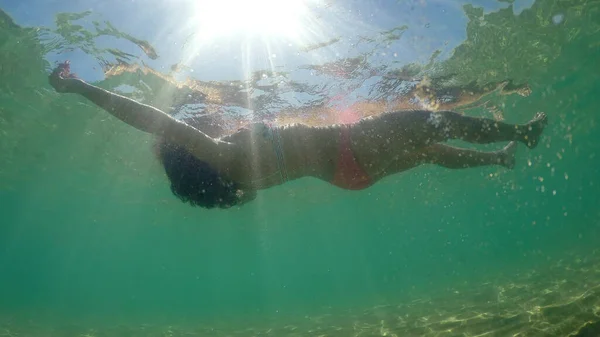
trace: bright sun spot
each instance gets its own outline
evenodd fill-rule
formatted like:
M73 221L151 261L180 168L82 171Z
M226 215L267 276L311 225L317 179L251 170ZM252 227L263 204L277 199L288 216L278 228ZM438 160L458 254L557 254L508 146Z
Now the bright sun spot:
M316 0L193 0L193 23L198 29L198 34L208 39L222 36L235 34L260 35L266 37L279 37L297 39L303 32L305 24L304 20L309 12L307 2Z

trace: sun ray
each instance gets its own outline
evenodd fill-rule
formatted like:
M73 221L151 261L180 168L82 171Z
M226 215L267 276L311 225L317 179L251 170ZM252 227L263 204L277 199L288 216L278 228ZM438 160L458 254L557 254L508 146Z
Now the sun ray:
M240 34L251 36L263 36L271 38L280 37L291 39L296 39L301 36L305 22L310 13L309 3L317 0L256 0L252 1L242 0L199 0L192 3L191 8L193 15L192 22L202 39L211 39Z

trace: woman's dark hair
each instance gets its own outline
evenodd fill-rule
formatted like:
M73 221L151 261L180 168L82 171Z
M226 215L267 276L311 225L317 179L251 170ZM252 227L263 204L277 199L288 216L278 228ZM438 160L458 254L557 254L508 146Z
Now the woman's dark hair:
M184 202L188 202L193 206L200 206L206 208L228 208L238 204L251 200L255 197L255 191L243 191L238 184L232 181L227 181L214 169L209 164L198 159L189 152L185 147L159 139L156 145L156 154L161 162L170 181L172 193ZM243 195L250 193L250 195Z

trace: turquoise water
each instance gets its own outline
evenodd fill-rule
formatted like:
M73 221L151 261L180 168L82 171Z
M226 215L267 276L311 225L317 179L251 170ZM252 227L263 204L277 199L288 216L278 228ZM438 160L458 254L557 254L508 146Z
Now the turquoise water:
M547 0L531 2L487 2L464 7L443 2L374 2L366 4L333 3L322 10L321 26L340 28L336 36L315 31L307 43L290 45L281 37L264 48L253 38L253 47L227 58L248 41L236 36L202 44L212 58L186 59L183 35L154 31L138 19L128 25L121 14L136 4L95 6L89 14L60 2L54 7L18 5L0 1L0 127L0 335L44 336L230 336L386 336L564 336L600 325L600 261L597 250L600 231L598 100L600 93L600 2ZM343 191L315 179L305 178L260 192L255 202L229 210L208 210L186 206L170 194L168 181L151 150L153 138L128 127L81 98L53 93L46 77L56 60L71 59L78 75L105 88L119 91L164 109L180 105L193 110L188 100L195 93L213 93L219 98L205 107L224 130L233 122L247 119L244 88L260 89L262 79L275 79L281 86L253 102L254 118L271 118L289 106L277 96L302 100L305 94L322 99L344 93L350 101L403 94L392 78L405 65L434 82L443 75L455 74L451 85L483 85L507 80L530 85L530 96L492 94L482 98L486 105L456 108L470 115L501 117L510 122L526 122L538 111L547 112L550 122L539 147L532 151L519 147L517 167L511 171L497 167L453 170L426 165L388 178L361 192ZM360 21L351 23L345 13L332 22L331 13L344 13L351 6ZM173 72L172 64L187 64L196 71ZM228 66L249 59L242 70ZM363 60L353 67L348 57ZM144 72L131 65L147 65ZM232 106L220 110L218 102Z

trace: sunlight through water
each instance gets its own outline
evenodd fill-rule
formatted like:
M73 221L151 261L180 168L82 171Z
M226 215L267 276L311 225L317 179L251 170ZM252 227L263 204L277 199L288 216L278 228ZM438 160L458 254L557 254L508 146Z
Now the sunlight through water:
M195 26L201 39L208 40L230 35L258 35L265 38L274 37L292 39L298 39L301 35L306 26L310 12L309 5L317 3L317 0L288 0L284 1L274 0L259 0L255 1L235 0L223 0L217 1L204 0L192 2L192 12L191 25Z
M418 337L573 337L600 336L600 125L597 112L600 93L600 0L360 0L132 0L126 1L0 0L0 335L16 337L225 337L377 336ZM506 141L486 143L497 126L526 123L540 111L549 119L535 149ZM487 118L481 127L446 129L442 111L454 111L463 117ZM372 186L362 190L340 188L338 177L356 174L355 167L365 169ZM58 87L51 71L64 61L82 82L72 87ZM187 138L162 126L171 116L204 134ZM410 110L434 110L414 119L392 118ZM432 144L432 135L444 140L450 133L463 138ZM206 137L230 142L212 147Z

